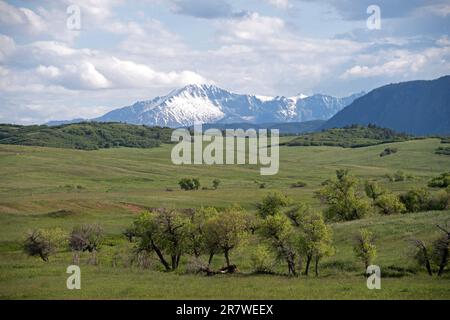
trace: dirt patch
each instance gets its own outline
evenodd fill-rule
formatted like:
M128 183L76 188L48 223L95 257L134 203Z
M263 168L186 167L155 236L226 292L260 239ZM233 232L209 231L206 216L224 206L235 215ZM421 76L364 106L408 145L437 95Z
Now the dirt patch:
M133 213L138 214L143 212L144 211L149 211L149 208L145 206L140 205L131 203L121 202L120 205L120 207L125 209Z

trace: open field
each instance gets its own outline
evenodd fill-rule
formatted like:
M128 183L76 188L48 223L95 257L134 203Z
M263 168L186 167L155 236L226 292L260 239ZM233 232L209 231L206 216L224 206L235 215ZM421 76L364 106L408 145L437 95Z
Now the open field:
M128 245L121 233L145 207L173 207L184 208L206 206L224 207L236 203L253 212L256 204L270 191L279 190L293 198L296 203L307 203L318 209L322 208L314 193L323 181L333 177L336 169L347 168L360 179L376 179L385 187L396 192L403 192L415 186L425 186L430 179L450 169L450 157L433 153L440 144L439 139L426 139L353 149L329 147L280 147L280 171L278 175L261 177L258 166L173 166L170 159L170 145L152 149L117 148L91 151L0 145L0 298L69 298L220 299L358 299L450 299L450 276L448 272L440 279L428 277L412 260L409 239L418 238L428 241L440 234L435 225L450 223L450 211L428 212L389 216L374 215L363 220L333 224L336 254L321 261L321 275L317 278L252 275L248 255L256 239L249 239L248 243L230 254L242 273L234 275L208 277L182 274L187 257L183 258L181 270L174 273L159 272L157 262L150 271L121 266L112 267L112 258L119 250L126 250ZM65 288L66 268L71 262L71 252L65 251L51 257L48 263L26 256L19 247L28 229L60 227L69 233L73 226L90 222L99 222L105 227L106 241L98 255L99 266L91 266L84 263L86 256L82 257L82 290L70 291ZM362 274L363 266L356 261L352 249L352 238L360 227L367 227L377 235L378 258L376 262L382 269L382 290L368 291ZM221 179L219 190L180 191L176 182L182 177L199 177L203 186L210 187L213 179ZM389 182L385 175L395 173L399 169L412 178L402 182ZM397 154L380 158L379 154L387 147L398 148ZM290 188L291 183L302 181L307 183L306 188ZM223 264L223 257L215 256L214 265L218 267ZM265 190L258 187L263 181L266 185Z

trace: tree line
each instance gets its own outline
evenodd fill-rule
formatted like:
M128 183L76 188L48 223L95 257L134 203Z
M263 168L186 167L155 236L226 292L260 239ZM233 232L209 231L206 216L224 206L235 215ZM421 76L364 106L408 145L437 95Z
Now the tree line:
M292 199L279 192L268 193L256 207L256 214L250 213L239 205L235 205L222 209L211 207L204 207L197 209L175 209L161 208L142 213L123 231L123 235L132 244L135 255L155 256L164 271L174 271L178 269L183 256L190 256L198 261L195 272L201 272L210 275L221 273L233 273L239 270L232 258L236 249L252 237L256 237L258 243L247 258L251 261L254 271L262 273L274 273L274 260L284 264L287 275L294 276L301 274L308 275L314 267L314 275L319 276L320 259L335 254L332 230L328 222L356 220L376 211L382 214L389 214L422 211L431 208L448 208L449 200L448 188L437 198L417 189L411 190L403 194L396 195L382 187L374 181L364 181L364 195L358 186L362 183L346 170L338 170L335 178L324 181L315 195L325 204L324 212L315 210L304 204L294 204ZM31 256L38 256L46 262L62 243L73 252L73 262L79 265L81 252L90 253L89 263L96 264L98 251L104 238L103 228L96 224L87 224L74 228L67 237L61 229L49 230L36 230L29 233L24 243L24 251ZM416 250L415 259L431 275L435 269L441 276L448 263L450 236L448 232L442 225L438 228L445 233L430 245L418 240L412 241ZM356 257L366 268L373 263L377 256L376 237L370 230L362 229L353 238L353 249ZM222 256L225 264L223 268L215 271L212 266L214 256ZM441 178L448 177L444 175L432 180L434 185Z

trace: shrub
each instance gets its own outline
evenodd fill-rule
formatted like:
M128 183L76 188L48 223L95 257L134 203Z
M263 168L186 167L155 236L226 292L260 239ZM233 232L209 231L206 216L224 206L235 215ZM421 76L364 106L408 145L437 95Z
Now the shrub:
M292 188L303 188L307 186L307 184L306 183L302 181L298 181L298 182L292 184L291 187Z
M410 175L405 174L403 171L399 170L393 174L386 174L386 178L387 177L389 181L394 182L400 182L413 179L414 178Z
M251 255L251 264L252 268L255 273L272 273L273 271L274 261L273 257L270 251L266 246L262 245L258 245L253 251Z
M394 173L394 178L395 182L405 181L407 178L406 174L402 171L400 170Z
M382 157L397 153L398 150L395 148L386 148L381 154L380 152L380 157Z
M218 188L221 182L219 179L215 179L212 181L213 189L217 190L215 189L219 189Z
M431 196L429 192L424 188L417 188L407 192L407 193L400 196L400 201L405 205L407 212L416 212L425 211L429 209L430 199L431 201Z
M184 190L188 191L191 190L198 190L200 187L200 183L199 179L195 178L184 178L180 180L178 184L179 184L181 189Z
M432 179L428 184L429 187L438 188L446 188L450 186L450 172L445 172L447 173L443 173L439 176Z
M23 247L24 251L30 256L39 256L43 261L48 262L50 255L54 254L59 246L63 243L64 235L62 229L53 229L49 230L45 229L40 229L38 230L34 230L28 233L24 242Z
M450 147L440 147L436 149L435 153L441 155L450 155Z
M406 209L405 205L401 202L397 196L391 193L387 193L382 195L378 197L374 203L375 206L380 209L381 213L386 214L386 215L398 213L402 213L406 211Z
M441 190L432 196L429 202L428 209L429 210L445 210L449 208L450 208L450 189L446 190Z
M97 264L97 258L96 254L100 247L103 240L103 229L100 225L96 224L84 224L84 225L75 227L72 231L69 240L69 248L73 251L74 255L74 263L79 265L79 253L88 251L87 252L91 253L91 258L89 262L93 264Z

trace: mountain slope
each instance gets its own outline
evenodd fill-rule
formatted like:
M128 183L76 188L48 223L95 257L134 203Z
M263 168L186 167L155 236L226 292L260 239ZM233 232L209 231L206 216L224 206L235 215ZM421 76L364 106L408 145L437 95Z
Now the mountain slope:
M183 88L174 90L167 95L146 101L141 101L129 106L115 110L93 120L99 122L125 122L131 124L140 124L173 127L193 126L194 122L209 123L258 123L302 122L313 120L327 120L339 111L359 97L362 93L343 98L339 98L323 95L316 95L309 97L301 95L292 98L280 97L266 97L233 93L211 85L189 85Z
M417 135L450 134L450 76L446 76L435 80L427 81L414 81L388 85L374 90L366 95L356 100L329 120L322 128L323 129L342 127L353 124L367 125L371 124L392 129L398 132L403 132Z

